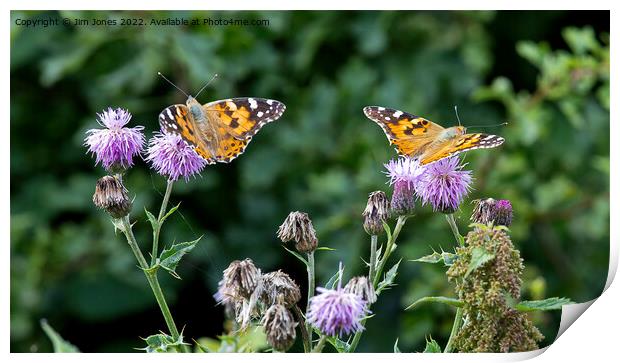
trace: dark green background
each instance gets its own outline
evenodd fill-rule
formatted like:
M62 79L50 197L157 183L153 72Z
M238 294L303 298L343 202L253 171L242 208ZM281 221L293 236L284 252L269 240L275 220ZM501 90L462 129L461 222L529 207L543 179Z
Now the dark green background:
M11 12L11 351L49 351L51 347L38 324L45 317L64 337L86 352L127 351L144 345L140 338L166 328L147 284L122 236L115 234L107 216L91 204L95 181L104 174L82 147L85 130L96 127L96 114L109 106L128 108L133 114L132 125L144 125L148 134L158 129L157 114L166 106L184 101L184 96L156 76L161 71L190 93L200 88L215 72L221 76L200 97L201 102L237 96L271 97L288 105L283 118L263 128L243 155L232 163L209 166L199 178L176 184L171 203L181 202L181 212L165 223L163 243L205 237L180 266L181 281L161 278L178 326L184 326L187 338L214 337L223 331L223 311L212 298L222 271L231 260L249 257L264 271L284 269L305 289L305 272L300 262L283 250L274 233L290 210L309 212L322 245L337 249L316 255L319 286L333 274L340 260L347 267L345 277L363 273L361 257L367 259L369 241L360 224L368 192L388 189L381 165L396 155L379 127L364 117L362 107L381 104L421 115L448 127L457 124L452 107L457 104L464 125L490 125L508 121L508 126L482 130L507 137L502 148L470 152L465 158L475 177L474 189L457 216L462 232L466 231L472 199L482 197L510 198L516 210L511 237L525 260L524 299L565 296L581 303L600 294L607 274L609 227L609 62L591 55L592 41L608 50L609 12L192 12ZM454 309L432 304L404 313L403 308L421 295L454 295L441 267L407 262L439 248L450 249L454 240L444 218L425 207L405 226L394 261L403 257L397 286L381 295L360 345L360 351L390 352L397 337L401 351L421 351L430 333L443 346L451 329ZM81 18L163 17L269 19L269 27L72 27L27 28L15 26L15 18L46 18ZM135 199L133 218L145 253L151 233L142 208L157 209L166 182L139 160L124 181ZM555 337L560 312L530 315L551 343ZM569 63L549 64L545 48L562 51ZM590 36L574 36L566 42L566 27L590 27Z

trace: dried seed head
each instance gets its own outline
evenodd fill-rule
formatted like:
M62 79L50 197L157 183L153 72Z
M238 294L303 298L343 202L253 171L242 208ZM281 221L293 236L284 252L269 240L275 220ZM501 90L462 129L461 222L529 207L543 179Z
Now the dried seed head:
M352 293L358 296L369 305L376 302L376 294L374 289L372 285L366 276L358 276L352 278L346 285L343 290L346 292Z
M282 224L278 229L277 236L285 243L291 240L296 241L295 248L300 252L305 253L309 253L317 249L318 243L315 230L307 213L296 211L290 213Z
M121 218L127 216L131 210L132 202L129 198L128 193L121 180L113 176L104 176L97 181L96 188L93 198L93 202L98 208L103 209L114 218Z
M513 216L512 206L510 200L499 200L496 204L496 208L495 225L503 225L508 227L511 225Z
M381 191L376 191L369 194L367 205L362 215L364 218L364 230L370 235L379 235L383 230L383 222L388 221L390 212L389 203L386 194Z
M277 351L281 351L283 352L289 349L296 339L296 333L295 328L297 325L292 315L284 305L278 304L273 304L266 312L262 320L268 343Z
M292 307L300 300L301 296L299 287L287 274L279 270L272 272L263 275L262 279L263 283L263 289L261 298L266 305L281 304L285 305L287 307Z
M509 200L499 200L497 201L492 198L488 198L483 200L475 200L476 205L470 219L476 223L500 225L509 226L511 225L513 215L512 210L512 206Z
M229 296L234 297L239 296L248 299L260 284L261 276L261 271L253 263L252 259L246 259L242 261L234 260L223 273L223 285L226 292Z

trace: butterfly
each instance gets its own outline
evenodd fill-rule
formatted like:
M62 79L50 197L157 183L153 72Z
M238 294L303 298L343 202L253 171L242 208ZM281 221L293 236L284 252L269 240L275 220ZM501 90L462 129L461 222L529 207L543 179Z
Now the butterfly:
M470 150L481 148L492 148L500 145L506 140L499 136L479 133L467 134L465 126L457 126L445 128L424 118L401 111L384 107L368 106L363 109L365 116L375 122L382 128L391 144L395 145L397 153L418 159L422 165L428 164Z
M203 158L210 164L218 162L228 163L243 153L251 139L264 125L281 117L286 108L283 103L275 100L249 97L235 98L215 101L202 105L192 96L188 96L186 104L175 104L164 109L159 115L159 121L162 131L179 135Z

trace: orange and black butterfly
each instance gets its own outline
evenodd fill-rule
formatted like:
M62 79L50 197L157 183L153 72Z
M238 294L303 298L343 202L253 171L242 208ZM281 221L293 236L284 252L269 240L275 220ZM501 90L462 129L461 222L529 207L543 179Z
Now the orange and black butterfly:
M481 148L493 148L502 144L506 140L500 136L478 133L466 134L466 127L460 126L445 128L424 118L401 111L383 107L369 106L364 108L364 114L370 119L377 123L382 128L391 144L395 145L396 151L403 155L409 156L418 159L422 165L428 164L466 151Z

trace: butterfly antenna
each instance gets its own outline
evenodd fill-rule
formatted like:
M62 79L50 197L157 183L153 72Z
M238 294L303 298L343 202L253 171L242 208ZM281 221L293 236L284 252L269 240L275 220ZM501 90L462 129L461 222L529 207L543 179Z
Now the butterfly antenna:
M492 125L478 125L470 126L467 128L473 128L492 127L496 127L508 125L508 122L503 122L503 123Z
M168 79L160 72L158 72L159 77L160 76L169 83L177 89L187 97L189 97L189 95L176 85Z
M196 95L195 98L197 98L200 93L213 81L218 77L218 73L214 74L212 78L202 87Z
M454 107L455 112L458 122L459 126L461 126L461 122L458 114L458 108L456 104Z

